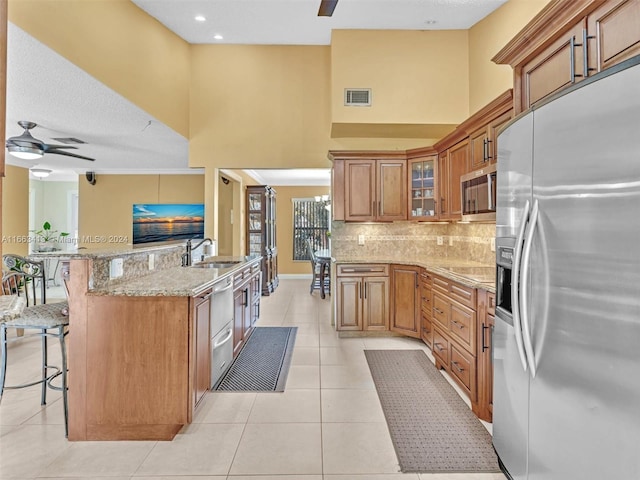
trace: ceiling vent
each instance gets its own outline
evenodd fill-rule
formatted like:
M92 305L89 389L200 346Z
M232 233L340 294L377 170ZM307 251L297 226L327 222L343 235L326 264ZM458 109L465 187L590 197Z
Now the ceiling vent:
M63 137L61 138L52 138L52 140L54 140L64 144L86 144L86 142L77 138L71 137Z
M345 88L345 106L371 106L371 88Z

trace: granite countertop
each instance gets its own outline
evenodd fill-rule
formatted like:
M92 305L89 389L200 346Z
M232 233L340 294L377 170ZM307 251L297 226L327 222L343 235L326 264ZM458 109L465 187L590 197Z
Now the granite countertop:
M342 264L357 264L361 263L372 264L376 263L383 264L392 264L409 265L422 267L432 273L460 283L471 288L479 288L495 293L495 265L482 263L461 259L450 258L416 257L411 258L406 256L398 257L391 255L383 257L344 257L334 258L335 263Z
M98 246L94 248L83 248L71 250L60 250L48 252L33 252L28 255L29 258L38 259L50 258L67 259L85 259L106 258L115 257L128 254L151 253L160 250L166 250L177 247L184 248L185 241L157 243L149 245L142 244L138 245L125 244L109 246L111 247Z
M26 298L16 295L0 295L0 321L6 321L14 318L20 315L23 311L26 306Z
M184 267L178 266L156 271L133 279L124 280L120 282L114 281L107 286L90 290L89 295L112 296L190 296L197 295L211 287L216 282L248 266L261 261L262 256L254 256L244 257L209 257L208 261L238 261L239 263L227 268L214 268Z

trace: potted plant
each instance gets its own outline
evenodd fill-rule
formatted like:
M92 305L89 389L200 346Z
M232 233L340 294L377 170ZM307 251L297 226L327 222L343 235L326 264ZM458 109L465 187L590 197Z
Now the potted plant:
M41 229L35 231L36 239L36 250L40 252L50 252L56 250L56 244L59 240L60 237L65 237L70 234L67 232L58 232L58 230L53 230L51 224L47 221L45 221Z

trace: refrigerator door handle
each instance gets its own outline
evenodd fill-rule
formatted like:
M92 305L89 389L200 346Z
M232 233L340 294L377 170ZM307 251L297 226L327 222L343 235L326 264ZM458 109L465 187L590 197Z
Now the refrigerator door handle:
M523 370L527 372L527 360L523 342L519 300L520 300L520 273L522 250L525 232L530 212L530 203L527 199L524 209L524 213L516 241L513 263L513 270L511 288L512 308L512 312L516 343Z
M536 368L535 355L532 342L531 327L529 319L528 300L528 295L529 273L531 249L532 242L537 225L539 210L539 204L537 198L533 206L530 218L530 224L525 242L522 261L523 265L522 270L522 286L521 291L522 319L524 344L526 355L529 365L532 378L535 378L536 372Z

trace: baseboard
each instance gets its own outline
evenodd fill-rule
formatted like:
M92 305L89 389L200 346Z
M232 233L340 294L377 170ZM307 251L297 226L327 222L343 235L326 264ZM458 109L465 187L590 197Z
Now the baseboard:
M312 279L312 275L310 274L278 274L279 279L302 279L311 281L310 280Z

